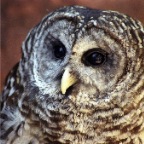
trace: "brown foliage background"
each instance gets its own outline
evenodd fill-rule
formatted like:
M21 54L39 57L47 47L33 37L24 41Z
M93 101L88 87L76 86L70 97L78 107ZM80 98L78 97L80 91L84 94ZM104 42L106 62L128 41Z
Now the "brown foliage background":
M137 19L138 19L144 23L144 0L3 0L1 1L2 9L2 14L1 23L2 29L1 58L1 84L0 88L2 89L4 82L6 76L12 67L19 61L21 54L21 46L22 42L25 38L30 29L38 23L42 18L44 16L50 12L51 11L62 6L71 5L81 5L93 8L100 9L104 9L115 10L129 15Z

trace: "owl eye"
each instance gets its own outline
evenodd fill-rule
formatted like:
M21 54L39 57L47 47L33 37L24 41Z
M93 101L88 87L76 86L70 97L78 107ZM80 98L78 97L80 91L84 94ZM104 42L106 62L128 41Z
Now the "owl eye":
M96 49L92 49L84 53L83 58L82 56L82 61L85 65L90 66L98 66L104 63L106 59L106 54L108 54L104 51L98 48L94 48Z
M66 53L66 49L64 45L62 44L60 45L55 45L54 48L54 53L55 57L59 59L63 59L65 57Z

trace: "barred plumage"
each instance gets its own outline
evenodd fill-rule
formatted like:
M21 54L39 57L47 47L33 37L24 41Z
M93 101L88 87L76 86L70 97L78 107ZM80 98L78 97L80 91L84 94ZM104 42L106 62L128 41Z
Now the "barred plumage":
M120 13L112 11L106 11L96 10L78 6L72 6L59 9L45 17L38 25L31 30L22 46L22 57L20 61L14 68L9 75L2 96L1 127L1 143L28 144L32 143L49 144L126 144L144 144L144 27L140 22Z

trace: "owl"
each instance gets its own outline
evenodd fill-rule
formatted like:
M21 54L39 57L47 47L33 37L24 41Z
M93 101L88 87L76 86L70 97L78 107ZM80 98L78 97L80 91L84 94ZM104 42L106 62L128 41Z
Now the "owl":
M80 6L67 6L59 9L49 14L37 25L31 30L22 45L22 57L19 62L12 70L8 76L2 95L1 124L1 144L144 144L144 28L142 23L127 16L114 11L98 10Z

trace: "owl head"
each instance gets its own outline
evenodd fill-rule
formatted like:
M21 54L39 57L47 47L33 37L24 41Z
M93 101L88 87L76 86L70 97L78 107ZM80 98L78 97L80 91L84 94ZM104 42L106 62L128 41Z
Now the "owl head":
M144 78L143 72L144 60L143 56L144 52L144 45L143 38L144 36L143 27L140 22L119 13L111 11L103 11L90 9L83 7L74 6L72 7L65 7L51 13L47 16L34 28L30 32L22 46L23 52L23 56L20 63L21 63L20 71L23 75L23 79L26 79L25 85L29 85L29 87L37 87L40 93L44 95L49 94L49 97L71 98L79 102L79 104L89 104L93 101L117 99L121 100L130 97L135 97L139 89L142 89L143 85L139 80Z

